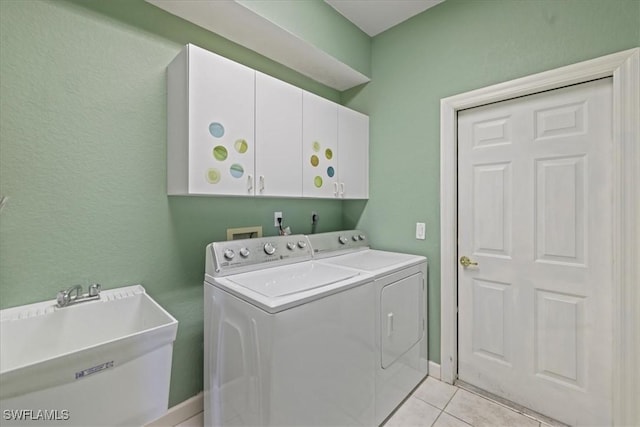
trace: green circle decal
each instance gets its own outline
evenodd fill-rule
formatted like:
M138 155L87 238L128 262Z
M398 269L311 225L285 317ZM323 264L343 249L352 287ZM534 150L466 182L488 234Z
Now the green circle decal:
M223 146L220 145L213 148L213 155L215 159L219 161L223 161L227 159L228 153L227 149Z
M224 134L224 128L222 124L216 122L212 122L209 126L209 131L212 136L216 138L221 138Z
M331 149L326 149L325 152L325 157L330 160L331 158L332 160L333 154L333 153Z
M318 156L314 155L312 155L310 161L313 167L317 167L319 163L319 159Z
M235 141L234 146L235 150L239 153L243 154L247 152L248 148L248 144L246 140L242 139L239 139Z
M230 171L231 175L235 178L239 178L243 176L244 172L242 165L238 164L233 164L232 166L231 164Z
M321 146L319 142L318 141L314 141L312 147L313 147L313 151L318 152L320 151Z
M221 176L220 172L216 169L215 168L211 168L207 170L206 177L207 181L212 184L217 184L220 180Z
M317 175L314 179L314 185L318 188L322 187L323 182L322 177L318 176Z

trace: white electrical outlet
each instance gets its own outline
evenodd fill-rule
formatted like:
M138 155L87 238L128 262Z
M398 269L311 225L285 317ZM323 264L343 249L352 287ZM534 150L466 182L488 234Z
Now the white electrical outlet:
M278 219L282 219L283 217L283 216L282 212L274 212L274 225L275 227L279 227L280 223L279 225Z
M424 223L419 222L417 223L416 224L416 239L423 240L427 239L426 238L426 224Z

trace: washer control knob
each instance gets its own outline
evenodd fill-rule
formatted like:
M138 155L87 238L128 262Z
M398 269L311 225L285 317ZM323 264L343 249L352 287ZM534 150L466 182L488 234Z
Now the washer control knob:
M287 244L287 248L290 250L294 250L296 246L296 244L292 242L288 242Z
M358 241L358 237L357 235L353 235L352 238L352 240L355 241L353 242Z
M305 241L301 240L297 242L298 247L302 249L306 247L307 245Z
M243 258L247 258L248 257L250 253L249 249L245 247L246 248L241 248L239 252L240 254Z
M224 252L224 256L227 260L231 260L234 258L235 254L235 252L231 249L226 249Z
M346 244L348 240L347 238L343 236L339 236L338 240L339 240L340 243L344 245L345 244Z
M264 246L264 252L269 255L273 255L275 253L276 249L276 248L273 244L268 242Z
M365 241L365 235L361 234L358 236L359 240L363 241L364 239Z

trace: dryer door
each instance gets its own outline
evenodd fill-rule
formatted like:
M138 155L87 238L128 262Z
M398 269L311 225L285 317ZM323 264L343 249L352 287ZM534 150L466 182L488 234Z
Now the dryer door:
M382 288L381 297L380 329L381 339L381 360L382 368L386 368L391 365L419 341L423 334L423 274L417 273L392 283Z

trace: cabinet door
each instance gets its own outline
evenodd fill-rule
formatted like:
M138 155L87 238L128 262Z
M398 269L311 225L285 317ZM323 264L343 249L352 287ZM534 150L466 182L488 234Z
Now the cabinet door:
M353 199L368 199L369 131L369 117L353 110L340 106L338 116L338 158L339 180L339 197Z
M303 193L304 197L324 197L331 198L338 197L338 166L337 159L338 155L337 146L337 104L305 91L303 95Z
M256 195L269 196L301 197L302 193L302 89L256 71L256 162Z
M189 121L189 193L197 194L253 195L254 190L254 115L255 71L249 68L190 44L188 61Z

